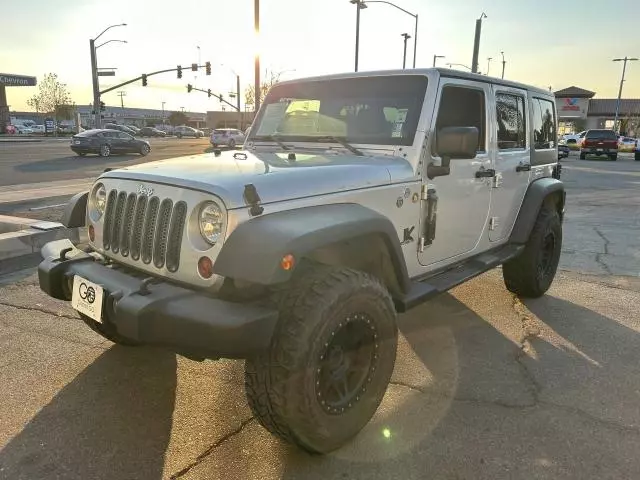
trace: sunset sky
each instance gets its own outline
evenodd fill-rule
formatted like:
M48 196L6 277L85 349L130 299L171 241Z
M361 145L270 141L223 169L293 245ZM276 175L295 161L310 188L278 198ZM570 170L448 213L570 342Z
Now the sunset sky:
M112 28L97 43L112 39L127 40L128 44L111 43L98 50L98 66L118 68L116 77L101 77L102 89L146 72L197 62L199 45L202 62L211 61L213 73L210 77L185 69L181 81L172 73L149 78L149 86L133 85L126 87L125 106L159 108L164 100L166 110L218 111L218 101L198 93L187 94L187 83L225 95L236 87L233 70L240 74L243 89L253 81L253 53L259 44L263 68L283 72L282 79L353 70L356 7L347 0L261 0L261 35L257 43L253 31L253 0L170 1L70 0L63 2L32 0L2 2L3 45L0 49L0 72L41 76L54 71L67 84L76 105L91 102L89 39L113 23L128 23L126 27ZM398 5L419 15L417 67L430 67L435 53L447 57L438 61L441 67L448 61L470 66L475 20L484 10L489 18L484 20L480 56L480 71L487 72L487 57L493 57L489 74L500 76L501 50L505 51L507 78L555 90L574 85L597 92L597 98L616 97L622 65L611 61L613 57L640 56L640 37L637 33L640 17L640 0L561 2L554 0L492 0L481 3L476 0L394 0ZM403 32L413 35L414 19L390 6L377 3L362 11L361 23L360 70L392 69L402 67ZM628 65L624 96L640 98L640 61ZM37 87L12 87L7 89L11 110L27 110L26 101ZM102 97L109 106L121 104L115 91ZM408 65L412 61L413 39L409 40Z

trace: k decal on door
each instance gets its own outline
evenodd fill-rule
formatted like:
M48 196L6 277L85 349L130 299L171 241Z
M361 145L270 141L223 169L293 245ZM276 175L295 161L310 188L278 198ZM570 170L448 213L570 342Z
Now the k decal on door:
M404 245L410 243L414 241L414 239L412 235L415 228L415 226L413 226L409 228L405 228L403 232L403 240L400 245Z

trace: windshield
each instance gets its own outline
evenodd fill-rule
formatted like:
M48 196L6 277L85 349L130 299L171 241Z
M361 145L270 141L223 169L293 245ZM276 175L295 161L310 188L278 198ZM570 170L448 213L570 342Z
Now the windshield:
M267 96L251 133L253 139L275 136L291 141L311 141L315 138L331 136L341 138L351 143L412 146L427 86L427 77L415 75L394 76L365 77L290 83L274 86Z
M609 140L617 140L616 133L612 130L591 130L586 135L588 139Z

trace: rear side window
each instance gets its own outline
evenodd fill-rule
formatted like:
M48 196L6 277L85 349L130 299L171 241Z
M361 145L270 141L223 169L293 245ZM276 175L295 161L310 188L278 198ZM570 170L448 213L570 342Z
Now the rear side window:
M617 140L617 136L615 132L611 130L589 130L585 136L589 139L614 140Z
M547 100L536 98L532 98L532 113L534 144L535 150L548 149L556 148L556 131L555 108L553 103Z
M511 149L522 149L526 148L526 127L524 103L524 98L516 95L503 93L496 94L497 128L498 147L500 150Z

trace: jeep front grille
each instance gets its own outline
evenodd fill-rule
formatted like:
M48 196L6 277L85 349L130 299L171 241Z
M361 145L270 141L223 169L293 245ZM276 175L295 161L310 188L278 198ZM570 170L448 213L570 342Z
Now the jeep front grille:
M174 204L172 200L167 198L161 200L157 196L149 197L121 191L111 190L108 195L105 213L103 237L103 246L105 250L123 257L129 257L136 262L140 260L147 265L152 263L158 269L165 267L171 272L175 272L179 269L181 244L187 213L186 202L180 201Z

